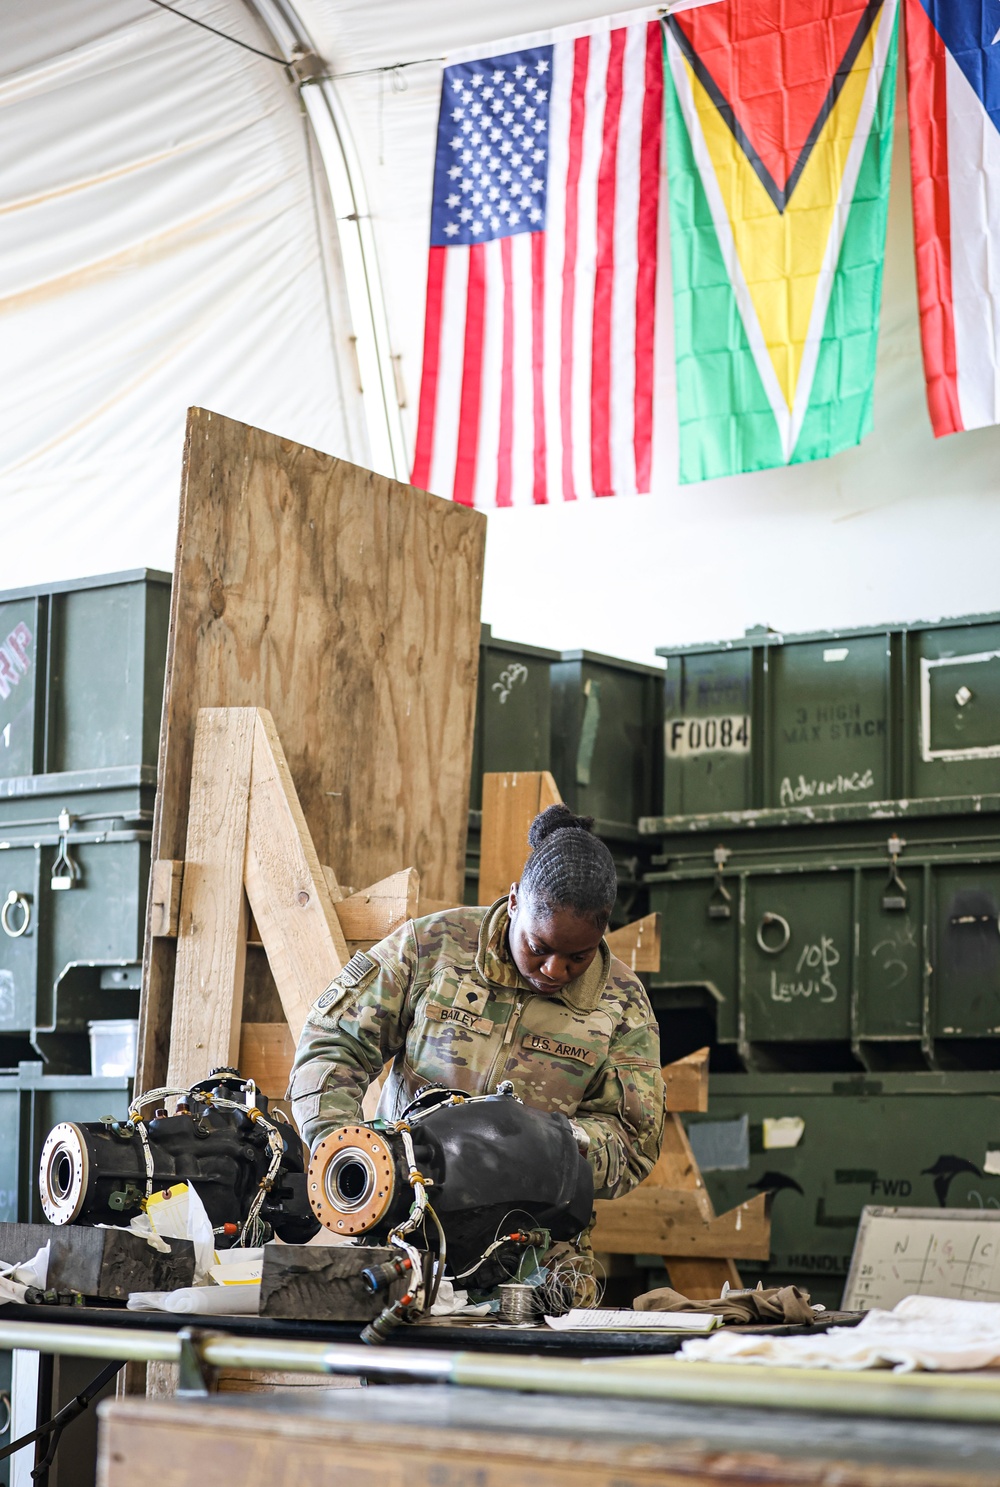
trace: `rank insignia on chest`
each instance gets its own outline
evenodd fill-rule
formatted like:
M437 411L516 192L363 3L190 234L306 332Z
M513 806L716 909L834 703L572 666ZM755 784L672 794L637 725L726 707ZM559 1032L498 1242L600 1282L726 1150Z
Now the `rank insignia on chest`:
M521 1040L522 1050L545 1054L553 1058L569 1059L592 1066L596 1063L596 1052L581 1045L555 1037L531 1033L526 1033Z
M490 994L488 988L483 987L474 981L468 980L460 984L454 998L454 1006L466 1012L472 1012L478 1016L484 1012Z

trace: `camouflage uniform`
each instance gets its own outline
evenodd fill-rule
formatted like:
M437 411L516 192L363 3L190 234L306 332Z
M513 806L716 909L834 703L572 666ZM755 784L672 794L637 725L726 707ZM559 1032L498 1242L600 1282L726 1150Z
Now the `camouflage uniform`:
M565 1112L586 1133L598 1197L614 1197L630 1190L648 1174L658 1157L665 1118L657 1026L642 984L602 943L592 965L557 996L541 996L526 986L508 952L505 898L489 908L457 909L411 921L363 955L357 954L313 1006L298 1044L290 1088L295 1120L311 1147L337 1126L359 1120L363 1094L389 1059L394 1060L379 1103L379 1116L395 1119L420 1087L433 1082L480 1095L509 1079L517 1095L536 1109Z

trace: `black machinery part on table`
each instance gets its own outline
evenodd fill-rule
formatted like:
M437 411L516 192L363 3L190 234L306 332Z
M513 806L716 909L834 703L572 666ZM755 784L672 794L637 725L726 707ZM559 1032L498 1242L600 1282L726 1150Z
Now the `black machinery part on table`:
M150 1178L154 1193L186 1181L197 1189L216 1234L216 1248L227 1248L236 1241L252 1200L272 1161L267 1129L246 1110L222 1108L192 1099L174 1114L157 1113L145 1122L64 1122L52 1130L43 1150L39 1181L47 1217L57 1223L127 1225L133 1213L138 1213ZM276 1123L283 1147L278 1176L261 1209L260 1218L286 1243L305 1243L319 1231L306 1194L306 1148L292 1125ZM192 1088L238 1102L245 1083L235 1071L225 1070ZM256 1106L267 1116L268 1099L257 1093ZM146 1138L153 1171L147 1171L143 1134Z
M430 1180L428 1197L447 1237L449 1273L459 1274L476 1261L497 1237L512 1229L537 1228L547 1230L555 1240L572 1240L588 1226L593 1212L594 1182L591 1168L579 1152L569 1119L563 1114L537 1111L506 1092L469 1100L450 1098L459 1092L441 1090L437 1107L423 1112L411 1123L414 1152L419 1171ZM381 1219L364 1234L367 1241L383 1242L408 1213L413 1199L401 1136L389 1129L382 1134L397 1166L394 1196ZM501 1270L491 1283L506 1278ZM476 1280L480 1285L486 1277L481 1271ZM342 1168L341 1177L352 1175Z

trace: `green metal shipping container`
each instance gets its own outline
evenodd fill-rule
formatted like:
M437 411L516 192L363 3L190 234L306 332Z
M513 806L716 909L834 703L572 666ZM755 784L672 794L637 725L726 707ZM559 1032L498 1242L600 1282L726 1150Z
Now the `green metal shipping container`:
M662 670L579 651L564 653L497 639L486 624L482 628L478 698L470 796L471 804L466 873L466 903L478 903L479 834L481 823L482 775L486 772L551 770L563 797L573 809L597 816L597 829L614 854L621 888L614 921L621 924L646 912L642 877L649 859L649 847L638 838L637 817L658 799L658 740Z
M0 852L0 1058L27 1057L26 1037L55 1070L84 1073L89 1067L86 1021L91 1018L136 1016L150 858L151 827L110 821L102 830L99 822L80 823L63 837L48 828L35 828L29 840L23 832L6 826ZM53 871L63 843L76 874L72 891L52 889Z
M767 1264L740 1263L741 1276L748 1285L797 1282L827 1305L839 1305L862 1208L867 1204L978 1209L1000 1207L1000 1073L921 1073L850 1077L821 1075L712 1075L708 1114L684 1118L716 1209L723 1212L761 1191L772 1191L772 1258Z
M87 1019L136 1015L169 615L170 575L141 570L0 594L0 1064L42 1055L51 1073L85 1073L89 1068Z
M692 1043L718 1043L717 1068L803 1070L1000 1068L1000 799L992 798L992 812L909 815L902 806L884 808L877 819L816 825L768 823L663 837L647 880L651 908L662 912L662 970L652 978L655 1002L665 1018L674 1013Z
M600 836L619 842L637 841L638 818L649 815L661 796L661 753L658 740L664 674L662 669L583 651L566 651L552 667L552 771L564 800L576 812L594 816Z
M482 777L485 773L550 769L552 704L550 668L559 658L559 652L494 638L490 626L483 624L481 634L479 672L469 807L477 812L482 806Z
M0 593L0 780L67 772L100 771L156 764L169 617L171 576L150 570L135 571Z
M734 641L657 650L665 659L663 817L674 818L796 807L819 809L884 801L973 796L1000 791L1000 615L984 615L946 621L803 635L783 635L762 628Z

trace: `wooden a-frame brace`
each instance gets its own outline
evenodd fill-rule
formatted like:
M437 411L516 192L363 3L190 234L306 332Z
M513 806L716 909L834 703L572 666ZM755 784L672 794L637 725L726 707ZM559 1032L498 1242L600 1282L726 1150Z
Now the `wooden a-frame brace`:
M372 943L418 912L419 877L414 869L404 870L362 892L344 894L333 870L320 864L272 717L265 709L213 708L199 710L195 737L185 862L156 862L153 874L154 933L178 937L167 1081L171 1087L187 1087L220 1066L239 1066L247 940L263 945L288 1027L285 1058L288 1062L312 1002L340 971L354 948Z

